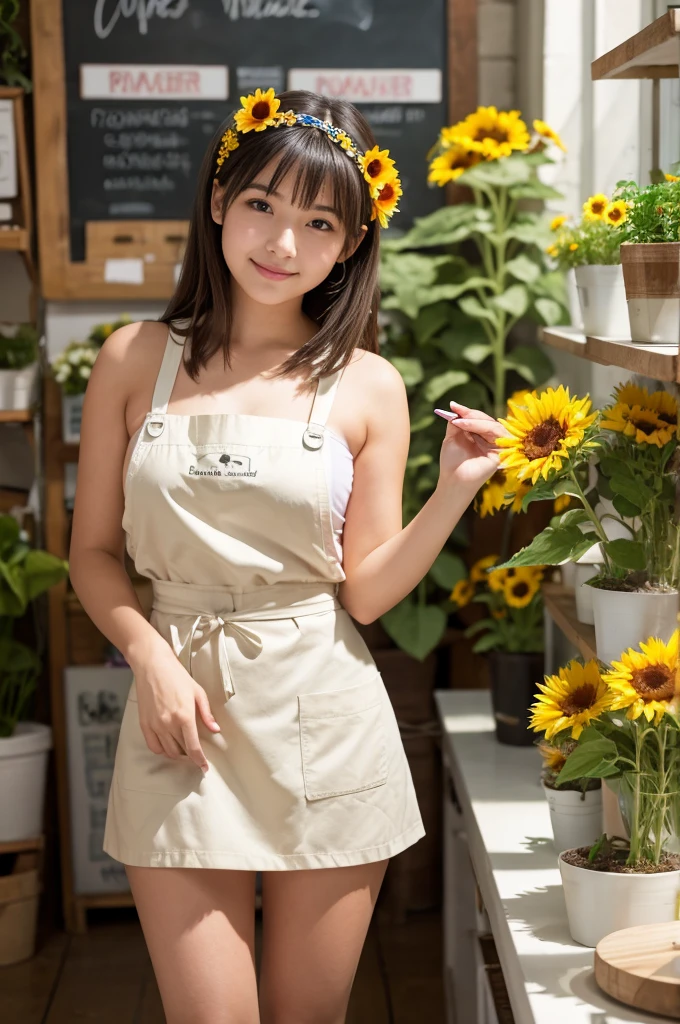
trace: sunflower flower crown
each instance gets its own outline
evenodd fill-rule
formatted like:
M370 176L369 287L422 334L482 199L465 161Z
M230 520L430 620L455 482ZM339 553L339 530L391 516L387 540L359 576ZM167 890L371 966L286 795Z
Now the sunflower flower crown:
M377 219L382 227L387 227L390 217L397 211L397 203L402 193L401 183L397 171L387 149L381 151L377 145L363 154L347 133L328 122L319 119L309 114L279 110L280 102L272 88L264 92L258 88L255 93L241 98L242 107L234 115L232 124L222 136L216 160L216 174L229 156L239 145L238 135L252 131L261 132L268 128L297 125L314 128L324 133L331 141L340 146L349 158L353 160L368 185L372 202L371 220Z

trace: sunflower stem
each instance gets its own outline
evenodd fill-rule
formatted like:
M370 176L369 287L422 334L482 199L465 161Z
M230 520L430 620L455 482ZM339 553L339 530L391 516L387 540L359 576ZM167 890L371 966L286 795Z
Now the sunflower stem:
M574 467L570 467L568 474L575 486L579 497L588 516L595 527L598 536L603 546L602 551L603 559L608 575L613 576L614 574L612 565L605 546L608 542L607 536L598 517L586 497L579 483L573 468Z

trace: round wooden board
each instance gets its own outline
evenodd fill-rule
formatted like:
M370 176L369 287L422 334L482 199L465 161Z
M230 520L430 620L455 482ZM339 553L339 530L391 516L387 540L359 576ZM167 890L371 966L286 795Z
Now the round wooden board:
M667 923L638 926L611 933L598 944L595 954L595 977L601 988L612 997L628 1005L675 1020L680 1020L680 921Z

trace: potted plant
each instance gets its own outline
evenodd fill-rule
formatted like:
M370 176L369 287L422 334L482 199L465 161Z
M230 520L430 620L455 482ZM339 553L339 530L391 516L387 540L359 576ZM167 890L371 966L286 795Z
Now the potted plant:
M1 0L0 5L0 83L13 87L21 88L28 93L32 88L31 82L22 71L27 61L27 50L20 35L13 26L20 12L20 0Z
M622 634L633 644L653 633L667 639L675 626L680 568L680 542L674 514L674 485L669 466L677 448L673 419L678 417L675 400L663 391L650 394L627 383L615 389L616 403L602 414L590 411L590 399L571 398L565 388L527 395L523 407L510 402L510 414L504 422L512 436L499 439L502 467L531 482L532 488L522 501L525 508L532 500L554 500L557 495L570 494L580 506L557 517L533 541L505 563L505 567L558 564L566 558L574 562L598 543L604 569L586 585L593 588L593 607L598 658L609 663L618 653ZM600 460L596 486L588 490L590 464L596 454ZM605 528L610 522L626 531L626 536L612 538ZM614 511L596 512L599 497L609 500Z
M31 408L35 398L38 369L39 345L37 331L29 323L12 328L6 326L0 336L0 410L25 410Z
M78 443L80 438L80 427L84 396L93 365L102 345L113 331L131 322L129 316L122 316L118 320L95 325L85 342L73 341L53 360L51 364L55 379L61 386L62 394L62 436L65 443Z
M67 576L68 564L44 551L32 549L14 516L4 515L0 517L0 842L30 838L41 833L47 757L51 744L51 731L48 726L35 722L20 720L25 713L41 670L41 653L13 638L14 622L25 613L36 597Z
M559 787L557 779L569 755L576 746L575 740L557 738L551 742L543 740L537 745L543 761L541 783L549 808L553 840L556 852L593 844L602 833L603 810L602 805L602 785L599 779L576 779Z
M583 215L576 224L564 215L558 215L551 221L551 228L556 235L546 250L561 270L574 269L584 332L588 335L630 340L630 333L620 252L621 243L626 239L627 204L622 200L611 201L603 192L588 198L583 207Z
M543 644L543 606L540 587L543 573L541 568L493 569L499 556L489 555L474 564L468 577L459 581L451 592L450 600L458 610L472 601L486 605L487 615L467 628L466 637L481 634L473 646L474 653L488 652L493 710L498 741L510 745L530 745L534 740L528 731L529 717L527 709L537 682L543 675L544 667Z
M602 699L594 681L565 700L559 690L546 694L567 725L572 717L580 714L584 728L557 779L558 785L584 777L618 781L628 835L624 837L602 835L596 843L561 852L559 859L570 931L575 941L592 948L606 935L627 927L676 920L680 886L680 856L668 850L677 822L678 784L680 780L680 722L675 695L678 652L677 630L667 644L652 636L636 650L629 647L602 677L607 693Z
M680 333L680 289L678 270L680 259L680 181L676 175L665 175L663 181L653 182L642 189L634 182L619 182L615 194L617 200L627 204L627 241L621 246L621 256L632 339L636 342L670 343L677 344Z

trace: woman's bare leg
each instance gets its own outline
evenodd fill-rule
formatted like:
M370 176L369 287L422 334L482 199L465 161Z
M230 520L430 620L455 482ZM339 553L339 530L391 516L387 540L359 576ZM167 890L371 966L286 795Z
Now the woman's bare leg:
M125 866L161 995L167 1024L259 1024L254 938L255 873L250 871L139 867Z
M369 925L388 862L384 860L370 864L341 868L263 872L263 927L260 1002L262 1024L343 1024L354 978Z

